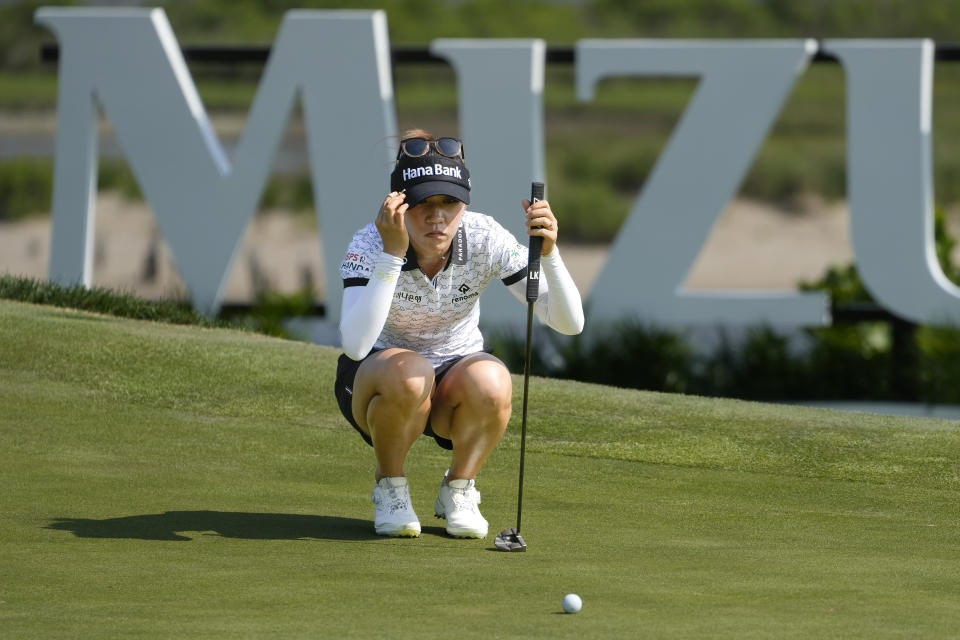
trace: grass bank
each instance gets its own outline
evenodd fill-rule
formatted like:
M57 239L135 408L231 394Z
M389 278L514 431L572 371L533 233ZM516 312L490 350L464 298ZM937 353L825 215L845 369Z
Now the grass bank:
M956 422L878 416L652 393L538 378L532 380L524 518L528 554L491 552L492 541L449 540L429 514L447 456L423 438L407 464L416 507L426 527L416 540L377 539L370 526L371 452L341 419L331 396L336 350L227 330L136 321L0 300L0 480L5 488L0 527L0 625L6 638L83 637L352 637L453 633L465 637L951 637L960 623L957 582L960 427ZM512 525L515 518L519 415L478 481L492 531ZM557 615L566 592L580 593L585 607L577 616Z

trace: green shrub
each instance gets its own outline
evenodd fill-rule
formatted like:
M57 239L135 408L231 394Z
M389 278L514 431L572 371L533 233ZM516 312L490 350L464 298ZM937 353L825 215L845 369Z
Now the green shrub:
M874 302L862 281L854 264L831 266L820 280L815 282L800 282L798 288L802 291L823 291L829 294L831 300L834 304L849 302Z
M890 327L885 323L865 322L852 325L835 325L829 328L808 330L811 340L809 352L805 355L807 375L802 386L802 395L791 396L797 398L860 400L893 399L892 366Z
M49 159L29 158L17 158L0 161L0 220L15 220L38 214L45 214L49 212L52 192L52 163Z
M808 135L771 137L760 150L740 189L742 195L777 203L792 209L799 195L814 193L829 201L842 199L846 192L846 157L841 138L820 138Z
M917 332L917 344L919 352L919 399L931 403L939 402L960 404L960 329L941 327L921 327Z
M666 330L634 321L623 321L611 329L612 339L598 341L590 343L579 337L571 339L556 339L563 365L556 369L558 377L568 378L614 386L680 392L687 391L691 381L694 363L693 351L682 336Z
M732 340L725 331L721 331L719 346L711 353L700 357L699 371L692 389L700 395L731 397L755 400L790 399L797 397L797 389L802 386L806 376L805 363L791 353L790 341L788 337L779 334L769 327L754 327L748 329L744 337L738 341Z
M114 191L118 192L128 199L136 201L143 200L143 195L138 182L128 164L118 159L104 159L99 162L98 173L98 189L102 191Z
M530 371L535 375L565 378L614 386L676 392L686 392L693 374L694 359L692 350L682 337L669 331L632 321L625 321L613 326L604 338L589 341L581 336L560 336L548 330L536 333ZM488 342L495 354L515 373L523 372L525 352L525 338L508 331L496 332ZM548 342L537 347L537 340Z
M285 320L294 317L310 316L314 311L314 303L312 291L307 288L296 292L288 293L267 290L257 292L251 310L238 313L221 313L221 318L235 325L242 326L259 333L287 339L303 340L304 338L291 332L285 325Z
M268 181L261 199L260 207L265 209L270 208L283 208L295 211L311 210L314 206L312 185L309 175L272 175Z

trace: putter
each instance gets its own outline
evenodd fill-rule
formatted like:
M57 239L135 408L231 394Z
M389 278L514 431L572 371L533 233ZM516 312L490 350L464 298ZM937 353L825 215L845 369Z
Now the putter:
M543 240L541 236L530 236L529 241L528 268L526 299L528 303L522 408L521 447L520 454L517 511L517 527L503 530L495 539L496 548L503 551L526 551L527 545L520 533L522 514L522 506L527 418L528 393L532 347L532 333L534 306L539 294L540 256ZM539 182L532 183L531 204L544 198L544 184Z

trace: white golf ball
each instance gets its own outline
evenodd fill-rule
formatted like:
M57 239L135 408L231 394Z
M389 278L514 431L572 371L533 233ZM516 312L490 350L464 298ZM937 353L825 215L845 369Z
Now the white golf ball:
M582 600L578 595L570 593L566 595L563 599L562 603L563 609L566 613L576 613L580 611L582 607Z

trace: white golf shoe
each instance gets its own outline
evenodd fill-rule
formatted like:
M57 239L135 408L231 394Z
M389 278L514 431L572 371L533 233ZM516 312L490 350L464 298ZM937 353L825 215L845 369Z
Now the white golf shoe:
M378 535L397 537L418 537L421 532L421 527L417 516L412 507L410 500L409 486L406 477L383 477L373 489L372 500L375 510L375 530Z
M446 519L446 530L449 535L460 538L485 538L488 531L488 524L481 514L478 507L481 501L481 497L473 479L447 479L448 471L445 475L435 505L435 517Z

